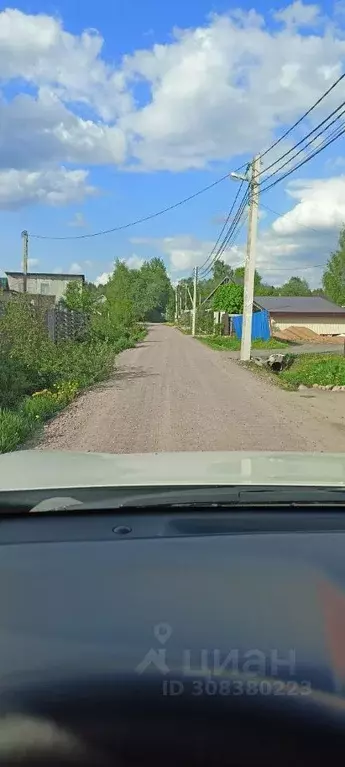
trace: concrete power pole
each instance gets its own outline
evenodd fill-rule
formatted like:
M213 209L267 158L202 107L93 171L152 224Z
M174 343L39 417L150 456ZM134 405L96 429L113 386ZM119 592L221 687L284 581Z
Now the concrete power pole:
M26 293L27 291L27 284L28 262L28 233L25 229L23 232L22 230L23 250L23 292Z
M260 156L256 156L251 164L251 172L249 196L249 211L248 226L247 247L245 264L244 283L244 295L243 318L241 346L241 361L249 361L251 353L252 317L254 293L255 265L258 216L259 188L260 162Z
M197 289L198 271L198 267L194 268L193 292L193 296L192 319L192 336L195 336L196 332L196 322L197 300Z

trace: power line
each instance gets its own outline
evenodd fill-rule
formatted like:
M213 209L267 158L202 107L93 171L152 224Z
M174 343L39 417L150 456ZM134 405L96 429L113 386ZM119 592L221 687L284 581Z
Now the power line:
M321 96L291 127L283 133L283 135L278 139L266 150L260 155L260 160L265 156L282 141L318 106L336 87L345 77L345 73L343 73Z
M166 207L146 216L127 223L116 227L87 234L79 235L57 236L50 236L35 234L28 234L31 238L47 240L77 240L91 238L105 235L127 229L155 218L168 212L188 202L213 188L225 180L229 178L229 173L226 174L207 186L169 206Z
M248 192L247 189L242 198L241 202L224 238L222 242L214 256L211 262L206 269L200 276L205 277L212 269L214 265L224 251L230 244L231 239L236 235L238 226L240 222L241 217L245 209L248 199Z
M289 135L305 118L311 114L314 110L336 87L345 77L345 73L343 73L317 100L293 125L289 128L272 144L263 152L259 155L261 160ZM247 162L236 168L236 172L241 170L249 164ZM285 153L280 159L286 156Z
M330 122L328 126L325 127L320 131L308 142L301 148L291 157L284 162L284 163L274 170L275 171L264 179L266 181L278 174L282 169L288 165L298 156L312 146L317 139L324 134L328 134L327 133L328 129L342 117L345 113L345 108L341 113ZM325 135L324 141L329 138L333 136L339 129L339 127L334 129L329 133L328 137ZM276 164L279 163L282 158L290 153L286 153L282 157L270 166L268 167L272 167ZM293 147L292 152L298 145L297 143L296 147ZM264 172L267 172L267 168Z
M296 148L302 144L304 144L306 140L327 122L345 105L345 101L343 101L337 108L304 137L291 148L282 155L270 165L264 169L263 173L265 173L279 163L283 159L293 152ZM338 120L342 117L345 112L344 109L334 120L315 136L314 135L313 139L304 146L291 158L282 166L277 170L279 170L293 160L296 156L302 152L318 138L323 133L327 130Z
M345 132L345 126L337 130L334 136L326 141L326 139L324 142L318 149L308 155L309 156L274 181L262 189L261 190L262 193L269 190L275 186L275 185L289 176L294 172L303 166L331 144ZM272 177L277 174L275 173L267 178L266 181Z
M284 213L280 213L277 211L266 205L261 202L259 206L274 214L280 217L287 215L288 211ZM308 225L304 224L301 222L297 221L296 224L314 232L319 235L320 231Z
M232 215L234 209L242 188L244 181L242 180L234 199L228 214L219 235L216 242L211 251L204 262L199 268L199 272L204 269L207 263L213 256L227 226Z

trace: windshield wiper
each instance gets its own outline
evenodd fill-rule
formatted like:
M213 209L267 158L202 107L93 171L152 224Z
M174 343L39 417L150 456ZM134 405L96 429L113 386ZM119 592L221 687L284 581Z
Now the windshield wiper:
M227 508L257 506L268 506L297 508L301 506L318 506L325 504L345 506L345 488L290 487L230 486L181 487L168 489L158 489L149 488L136 493L127 489L125 493L121 491L95 501L82 501L71 504L62 504L60 499L59 505L49 508L49 499L45 500L46 511L54 511L78 512L103 510L132 509L147 509L160 507L172 509Z

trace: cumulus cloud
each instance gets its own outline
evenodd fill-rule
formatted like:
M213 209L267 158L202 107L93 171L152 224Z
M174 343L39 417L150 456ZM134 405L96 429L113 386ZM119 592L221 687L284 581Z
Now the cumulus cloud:
M151 99L144 107L125 116L121 123L133 131L137 139L132 152L145 167L181 170L188 167L203 167L207 162L261 149L271 139L273 130L293 119L315 100L340 72L345 53L345 41L333 31L300 35L286 24L293 16L312 20L309 7L301 3L293 3L285 20L282 16L283 28L278 32L267 27L263 18L254 11L213 15L206 25L193 29L175 31L173 41L163 45L156 45L150 50L139 51L125 60L124 67L130 77L143 79L151 89Z
M132 255L124 261L129 269L140 269L144 263L144 259L139 257L135 254Z
M12 169L0 171L0 209L16 209L25 205L43 202L53 206L57 206L80 201L87 195L92 195L96 192L95 188L87 184L88 171L82 170L69 170L62 167L58 169L33 171Z
M291 210L276 220L273 226L274 232L280 235L297 235L303 238L303 228L332 231L341 227L345 221L345 175L326 179L301 180L290 183L287 190L290 197L298 201Z
M271 14L265 18L254 11L233 11L209 16L202 26L174 30L167 44L147 40L147 48L130 52L114 65L103 54L103 38L98 31L88 29L74 35L65 28L62 20L46 14L29 14L12 7L0 12L0 84L12 83L13 88L0 98L0 171L60 173L68 163L79 166L114 165L129 169L181 171L192 168L204 168L216 161L227 161L244 153L252 153L268 145L276 133L302 113L331 83L342 70L345 60L345 40L340 28L319 14L318 6L297 0L276 13L273 27ZM339 97L336 90L315 115L315 119L334 106ZM145 84L145 103L137 98L137 87ZM23 204L33 201L31 194L18 196ZM11 190L7 199L2 194L2 206L11 206ZM51 202L43 193L36 201ZM90 193L84 183L83 195ZM176 252L175 259L184 258Z
M110 278L112 273L110 272L103 272L94 280L96 286L103 285L104 285L108 282Z

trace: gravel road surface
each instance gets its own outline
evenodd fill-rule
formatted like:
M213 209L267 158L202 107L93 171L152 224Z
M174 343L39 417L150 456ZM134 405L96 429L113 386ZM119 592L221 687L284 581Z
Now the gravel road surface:
M127 350L118 356L113 378L85 393L72 403L70 407L47 425L36 449L51 449L121 453L167 451L250 450L345 451L345 393L317 392L286 392L265 381L242 367L225 353L212 350L196 340L182 334L177 329L161 325L151 326L146 340L135 349Z

